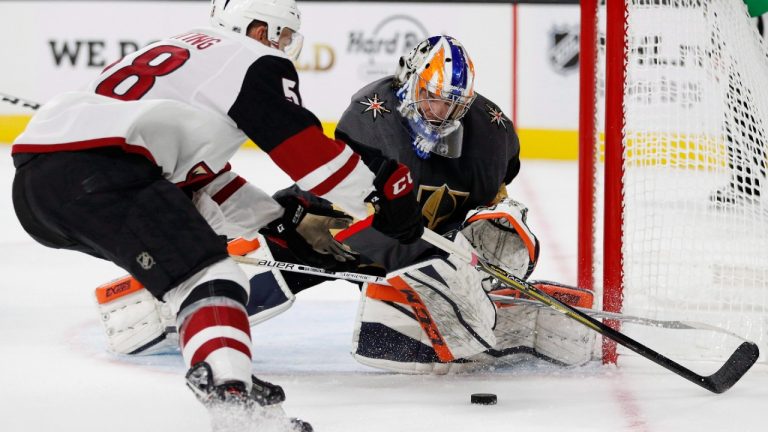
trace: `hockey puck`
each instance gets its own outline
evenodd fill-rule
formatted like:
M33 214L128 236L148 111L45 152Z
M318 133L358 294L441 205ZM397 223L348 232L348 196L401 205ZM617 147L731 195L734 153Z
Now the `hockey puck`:
M497 402L497 395L488 393L476 393L471 395L471 404L490 405L495 405Z

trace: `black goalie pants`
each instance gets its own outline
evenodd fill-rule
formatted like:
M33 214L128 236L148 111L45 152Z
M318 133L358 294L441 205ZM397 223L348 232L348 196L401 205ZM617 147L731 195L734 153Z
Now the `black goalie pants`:
M144 157L125 153L117 149L100 149L84 151L41 154L33 157L24 154L13 156L17 169L13 186L13 201L16 214L24 229L38 242L49 247L80 251L112 262L129 272L159 299L168 291L198 271L227 257L226 241L215 233L182 190L164 178L159 168Z

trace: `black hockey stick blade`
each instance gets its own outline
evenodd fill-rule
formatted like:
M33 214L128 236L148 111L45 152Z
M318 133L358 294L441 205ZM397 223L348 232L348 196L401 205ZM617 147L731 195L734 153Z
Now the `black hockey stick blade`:
M743 342L717 372L707 377L703 377L703 381L702 386L715 393L722 393L731 388L752 366L758 360L759 354L759 348L754 342Z
M719 370L710 376L702 376L620 332L576 309L558 300L525 281L517 278L503 269L478 259L478 268L562 313L636 353L690 381L714 393L723 393L738 382L757 360L759 356L759 349L753 342L743 342Z
M500 268L481 261L479 267L486 272L497 278L514 286L532 297L570 317L638 354L692 382L714 393L722 393L738 382L757 360L759 356L759 350L756 344L749 342L743 342L718 371L709 376L702 376L605 324L568 305L563 303L532 285L517 278Z

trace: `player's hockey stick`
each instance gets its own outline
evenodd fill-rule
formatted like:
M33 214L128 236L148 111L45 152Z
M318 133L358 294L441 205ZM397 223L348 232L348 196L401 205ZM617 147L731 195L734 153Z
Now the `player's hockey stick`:
M252 258L238 255L231 255L232 259L239 263L283 271L287 271L356 282L373 283L383 285L390 285L386 279L382 277L352 272L334 272L326 269L274 260ZM659 320L617 313L606 312L592 309L575 307L574 308L595 318L605 318L659 328L676 329L686 329L707 330L725 334L746 341L743 337L724 329L704 323L689 321L673 321ZM543 308L549 306L539 301L489 293L489 298L495 302L506 304L524 304Z
M41 104L21 98L2 93L0 93L0 102L19 107L29 109L34 111L40 108Z
M519 279L497 266L486 262L473 253L458 247L452 242L426 228L422 239L441 249L462 259L495 278L577 321L604 336L609 338L653 362L714 393L720 393L724 392L734 385L751 367L757 360L759 356L759 350L756 344L749 342L743 342L734 352L721 368L713 374L708 376L702 376L597 320L543 292L527 282Z
M258 258L253 258L237 255L229 255L233 260L239 263L270 268L281 271L287 271L320 276L357 282L364 282L385 285L389 285L386 279L382 277L359 273L347 272L335 272L321 268L304 265Z

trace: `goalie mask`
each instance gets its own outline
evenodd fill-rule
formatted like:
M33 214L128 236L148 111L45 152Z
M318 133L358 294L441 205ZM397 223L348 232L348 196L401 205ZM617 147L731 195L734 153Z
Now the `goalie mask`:
M465 115L475 98L474 87L474 66L463 46L455 39L449 36L434 36L421 42L409 53L401 58L395 75L395 83L400 104L398 110L407 121L412 133L414 149L420 158L427 159L431 152L446 157L455 158L460 156L463 135L460 120Z
M299 56L303 43L303 37L298 31L300 27L300 13L294 0L211 0L211 25L216 28L222 28L240 34L245 35L250 24L255 20L267 23L267 38L272 46L284 52L295 61Z

